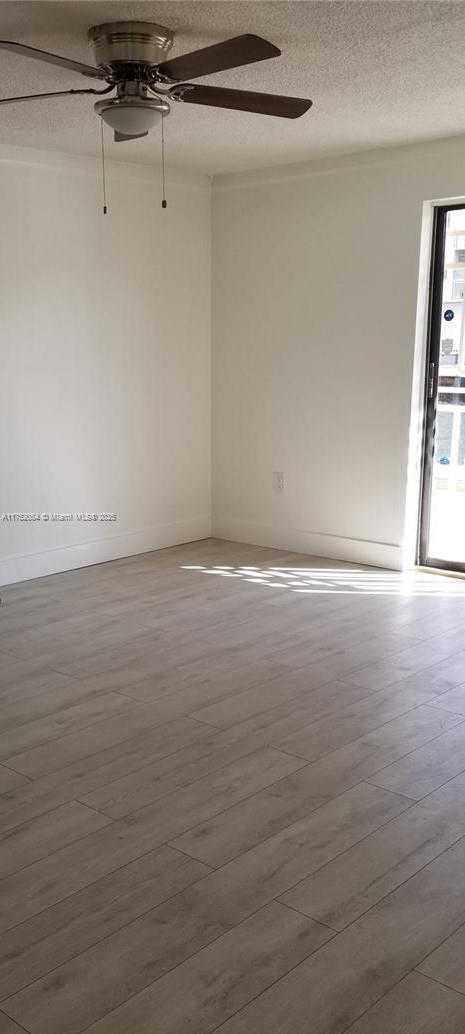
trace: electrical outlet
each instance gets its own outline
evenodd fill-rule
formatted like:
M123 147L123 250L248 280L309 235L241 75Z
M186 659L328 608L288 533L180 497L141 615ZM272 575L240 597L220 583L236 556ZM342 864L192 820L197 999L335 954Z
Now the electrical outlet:
M274 493L282 495L284 492L284 473L281 471L273 471L273 489Z

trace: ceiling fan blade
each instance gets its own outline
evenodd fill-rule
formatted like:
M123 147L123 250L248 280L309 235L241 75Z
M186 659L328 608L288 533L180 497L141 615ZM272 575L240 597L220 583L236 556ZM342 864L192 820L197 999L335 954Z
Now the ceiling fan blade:
M178 87L174 87L170 94L175 100L180 100L185 103L205 105L294 119L301 116L312 106L312 100L263 93L230 89L200 85L183 84Z
M99 91L92 88L73 89L36 94L16 96L14 97L0 98L0 105L38 99L44 99L72 95L99 94L109 92L108 90ZM109 90L114 88L109 86Z
M278 56L282 53L277 47L256 35L246 34L225 41L164 62L159 67L158 71L163 75L174 81L196 78L232 68Z
M0 40L0 49L8 50L23 56L39 60L54 65L60 66L79 73L87 77L102 79L106 78L105 73L98 68L64 57L57 55L26 45L12 41Z
M148 135L148 131L141 133L128 135L115 130L114 133L114 142L122 142L137 139Z

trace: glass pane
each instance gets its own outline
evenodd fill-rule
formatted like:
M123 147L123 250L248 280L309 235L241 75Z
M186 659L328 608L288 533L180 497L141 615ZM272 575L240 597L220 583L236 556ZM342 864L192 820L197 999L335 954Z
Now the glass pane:
M435 451L435 461L442 465L450 464L451 460L452 442L453 418L452 412L443 412L439 411L437 419Z
M458 457L458 462L461 466L465 464L465 414L462 412L461 420L459 440Z

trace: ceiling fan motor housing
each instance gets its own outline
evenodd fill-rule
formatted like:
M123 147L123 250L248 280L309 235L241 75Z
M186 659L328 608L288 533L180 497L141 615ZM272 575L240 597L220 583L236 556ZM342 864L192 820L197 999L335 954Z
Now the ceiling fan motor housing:
M155 23L147 22L126 21L100 24L91 28L87 34L94 51L96 63L102 69L114 70L122 65L129 66L133 65L154 67L164 61L173 44L174 34L171 30Z

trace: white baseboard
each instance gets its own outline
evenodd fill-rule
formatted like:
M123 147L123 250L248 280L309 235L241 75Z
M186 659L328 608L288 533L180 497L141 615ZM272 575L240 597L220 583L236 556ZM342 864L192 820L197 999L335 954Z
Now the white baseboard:
M213 516L212 533L214 537L235 541L287 550L308 555L322 557L371 566L396 570L403 570L403 547L398 545L311 532L265 524L245 521L223 516Z
M88 566L207 538L211 536L211 521L209 517L201 517L183 521L175 522L121 535L71 545L67 547L48 550L38 553L0 559L0 586Z

